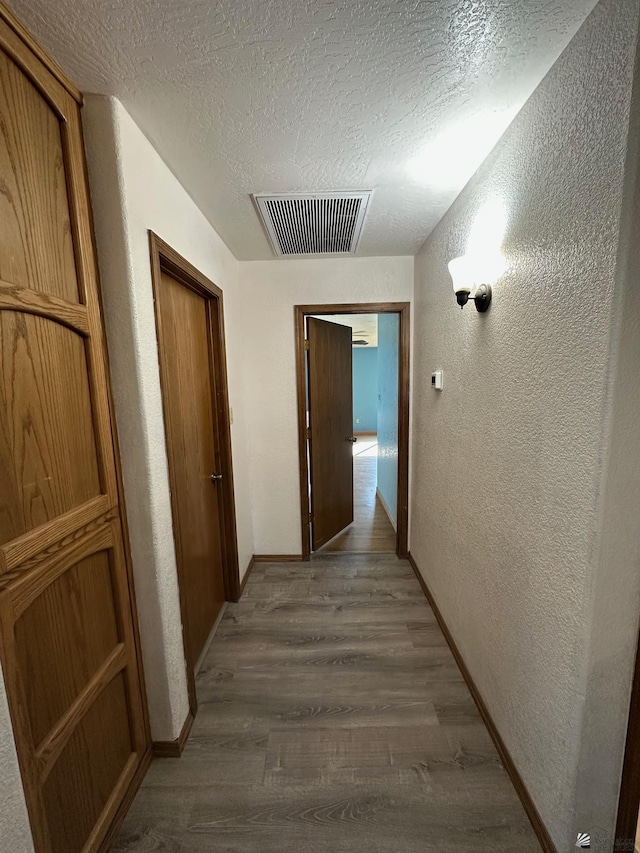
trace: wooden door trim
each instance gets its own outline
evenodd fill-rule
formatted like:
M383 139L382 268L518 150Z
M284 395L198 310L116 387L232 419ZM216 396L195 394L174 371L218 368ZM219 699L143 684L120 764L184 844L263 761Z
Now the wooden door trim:
M45 553L36 561L32 561L19 571L6 574L0 577L0 586L4 589L8 589L11 593L15 618L19 619L22 615L45 590L49 586L76 563L98 552L108 550L114 547L113 529L109 523L109 518L105 516L99 524L89 530L84 530L83 534L73 539L64 547L53 548L49 553ZM28 569L32 577L25 577Z
M96 698L127 665L126 649L124 643L119 643L91 678L71 705L57 722L51 731L35 749L35 757L39 768L41 784L45 781L54 764L66 745L78 723L90 709Z
M110 511L109 501L106 495L100 495L63 514L56 519L39 526L16 538L11 542L0 546L0 585L7 582L6 573L16 569L30 559L45 552L49 553L58 550L68 544L66 533L74 540L85 534L88 530L100 522Z
M19 288L0 280L0 310L13 310L23 313L29 313L51 319L70 328L84 337L89 336L90 332L86 305L81 304L73 305L63 299L26 288Z
M306 446L306 385L305 362L305 317L312 315L350 314L399 314L399 347L398 404L399 412L398 435L398 493L396 551L397 557L404 558L408 557L409 445L410 372L410 302L391 302L386 303L358 303L299 305L294 306L296 376L300 503L302 542L302 559L308 561L311 555L308 487L309 470Z
M79 89L74 85L61 68L41 47L28 31L9 9L0 2L0 19L4 20L13 31L24 47L36 57L66 90L78 104L82 104L82 95Z
M640 641L637 648L633 677L629 711L629 715L617 816L614 850L635 849L624 845L630 840L635 840L639 816L640 802Z
M240 584L232 458L230 409L229 408L224 320L223 292L201 272L153 232L149 230L150 257L160 374L161 392L164 400L167 368L162 345L162 324L159 299L162 272L204 297L207 307L208 333L212 373L210 380L212 401L217 415L218 428L217 443L221 459L221 467L224 477L220 484L220 505L222 518L221 537L225 599L231 601L240 600ZM168 463L174 536L176 541L176 556L181 613L183 622L183 642L185 655L191 713L195 715L197 708L194 671L195 661L191 661L187 638L188 617L183 579L184 574L180 559L177 495L174 473L168 457ZM172 426L162 407L168 449L172 444Z
M108 811L110 803L107 804L106 810L113 815L108 823L106 830L101 829L105 834L98 849L100 853L108 853L125 818L142 783L151 763L153 756L152 749L148 748L128 784L119 786L125 789L118 806L114 808L112 812Z

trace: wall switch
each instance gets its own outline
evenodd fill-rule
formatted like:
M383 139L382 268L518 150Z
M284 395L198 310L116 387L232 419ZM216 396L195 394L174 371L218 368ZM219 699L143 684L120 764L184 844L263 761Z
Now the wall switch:
M431 380L432 387L436 390L443 390L443 371L439 370L441 371L436 371L432 373Z
M358 424L360 423L360 419L358 418L356 418L356 423Z

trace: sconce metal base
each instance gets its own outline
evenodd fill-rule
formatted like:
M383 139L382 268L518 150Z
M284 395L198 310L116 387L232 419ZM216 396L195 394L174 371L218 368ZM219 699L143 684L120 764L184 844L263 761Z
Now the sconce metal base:
M477 287L474 298L476 310L481 313L486 312L490 306L492 298L492 289L490 285L484 284Z

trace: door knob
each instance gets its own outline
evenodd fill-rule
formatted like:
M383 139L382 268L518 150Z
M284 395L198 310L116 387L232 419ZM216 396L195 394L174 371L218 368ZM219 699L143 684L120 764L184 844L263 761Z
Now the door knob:
M210 479L212 482L216 482L221 480L223 479L223 475L219 473L214 473L210 475Z
M356 443L358 439L357 438L356 436L351 436L347 438L347 442L348 441L352 443Z

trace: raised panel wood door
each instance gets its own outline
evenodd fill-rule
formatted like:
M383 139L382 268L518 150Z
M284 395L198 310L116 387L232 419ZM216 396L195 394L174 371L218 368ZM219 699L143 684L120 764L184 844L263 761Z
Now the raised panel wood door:
M105 843L114 819L147 757L149 742L141 680L130 574L125 551L95 261L93 252L78 103L71 90L15 21L0 7L0 649L9 704L36 850L69 853L98 850Z
M350 327L310 317L307 329L309 345L308 354L308 379L310 438L309 443L312 526L312 550L319 549L354 521L353 483L353 466L352 347L352 331Z

